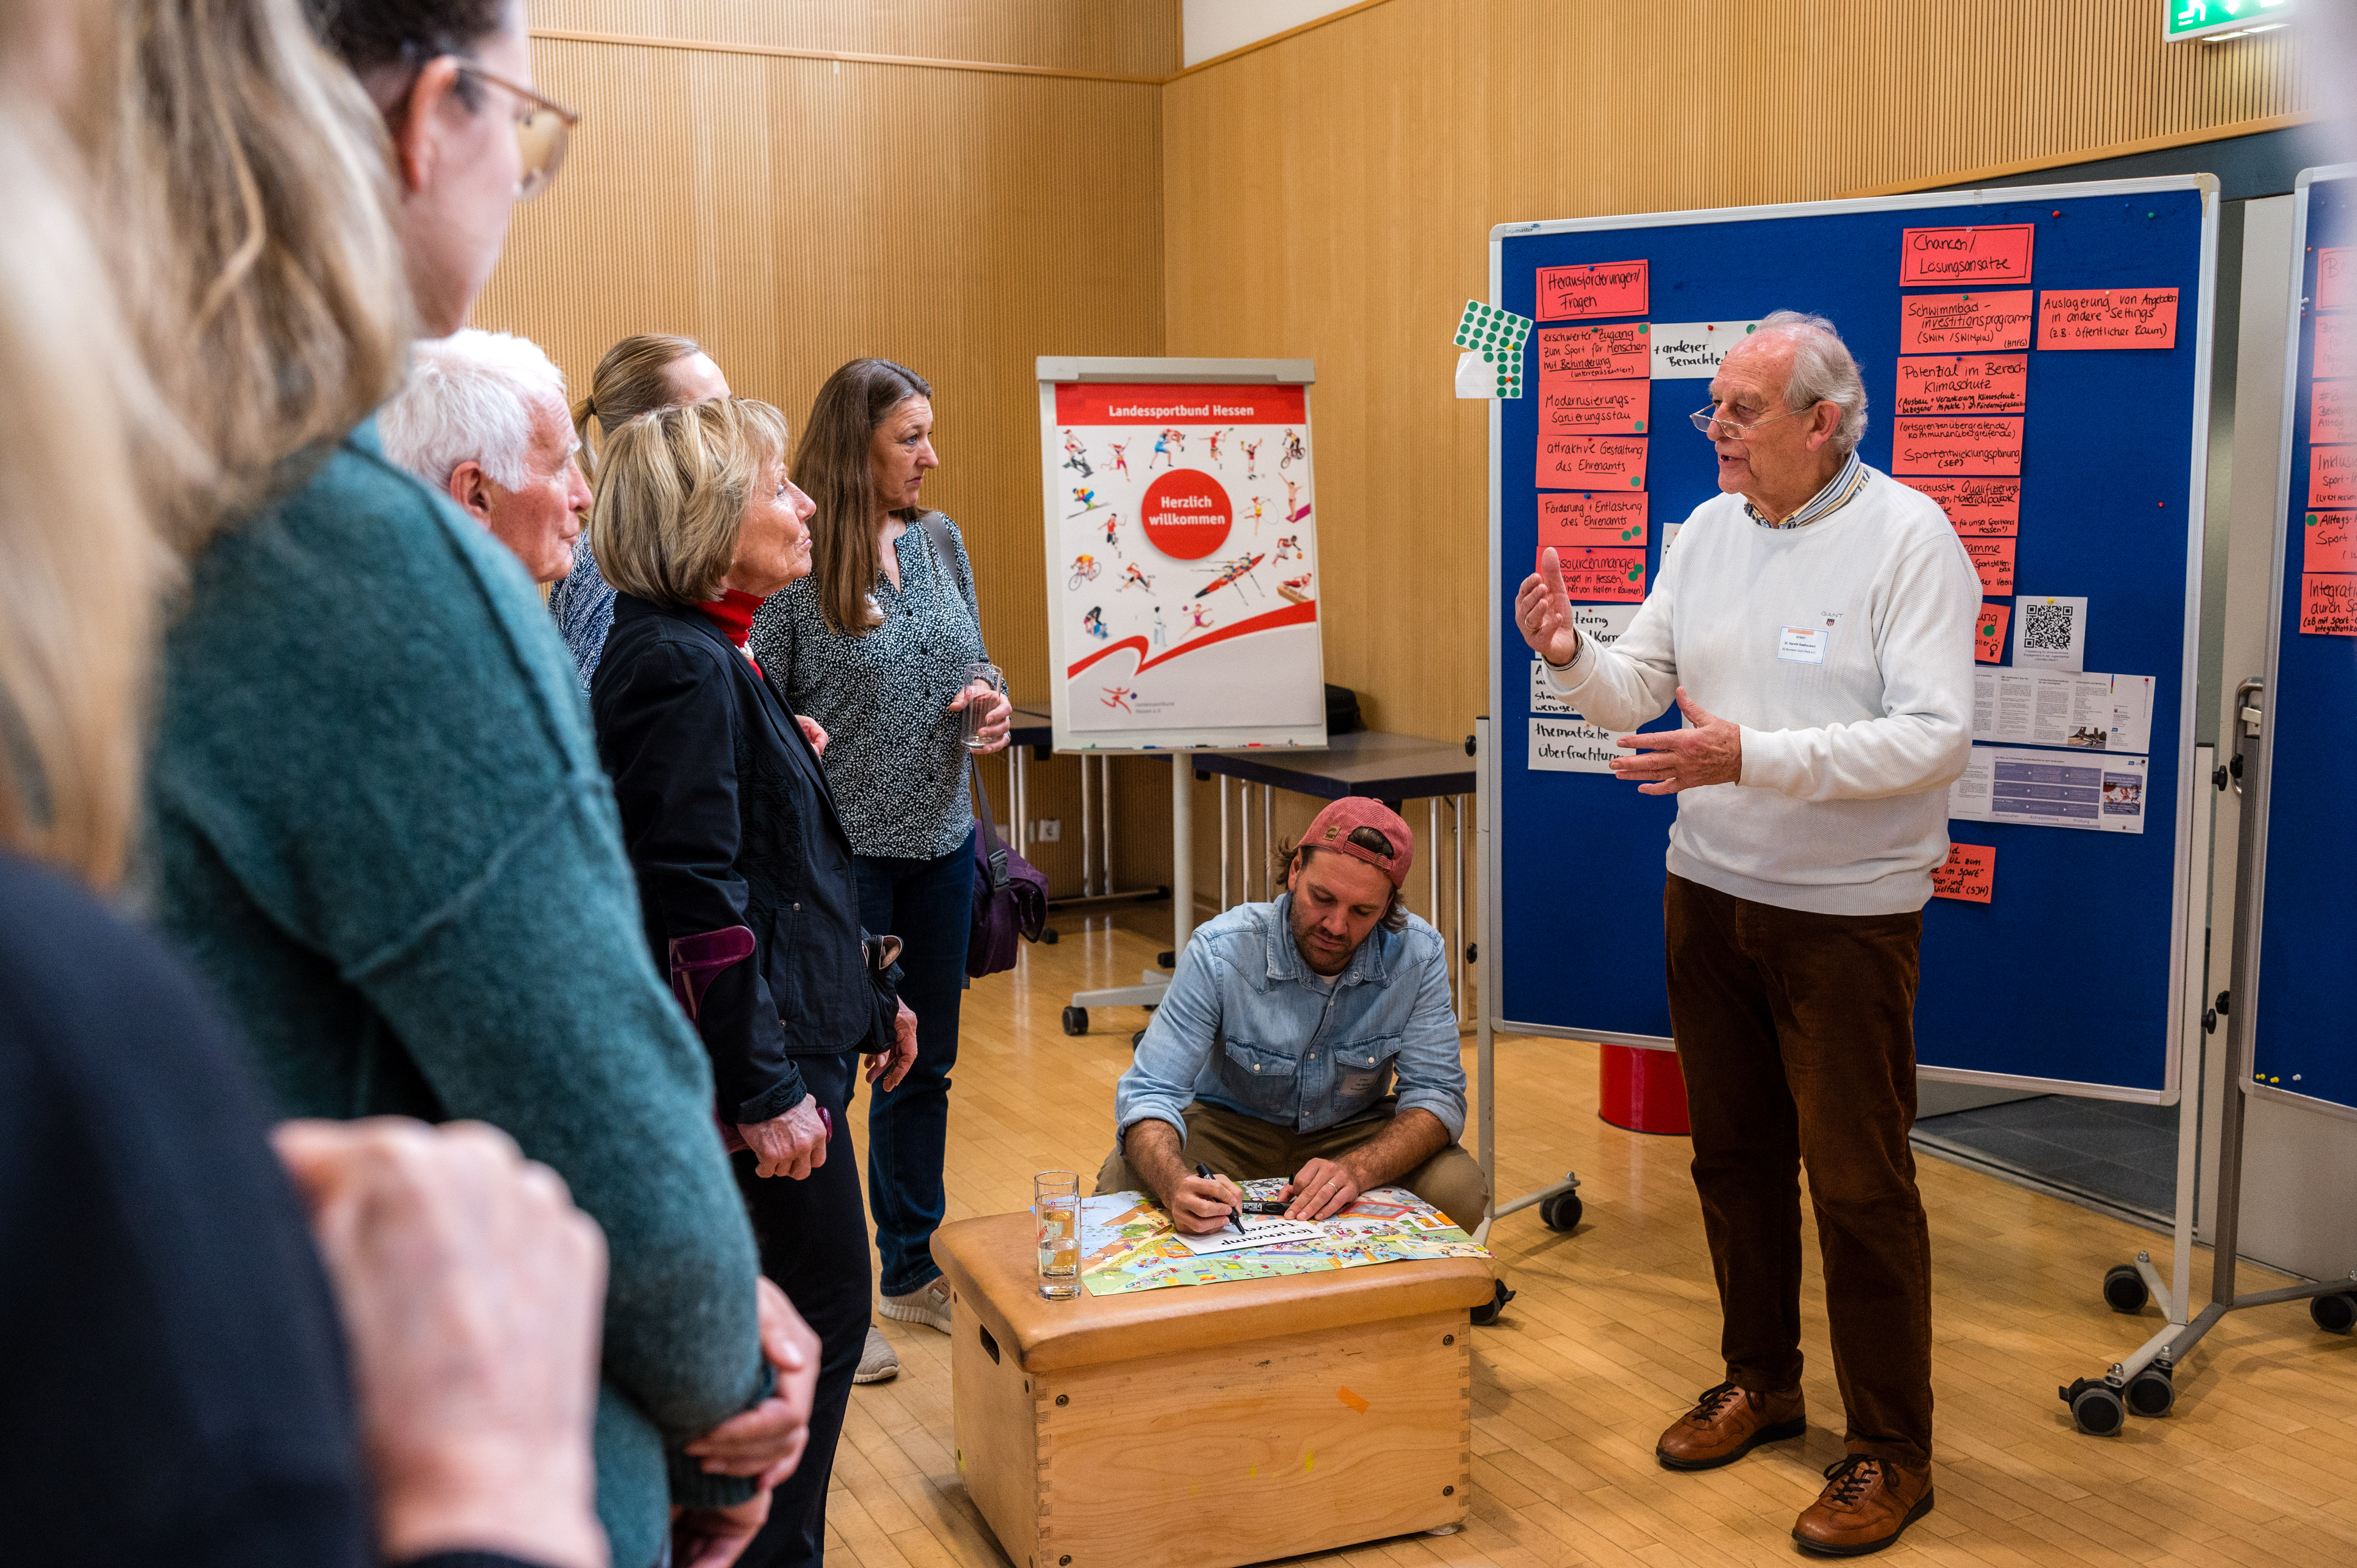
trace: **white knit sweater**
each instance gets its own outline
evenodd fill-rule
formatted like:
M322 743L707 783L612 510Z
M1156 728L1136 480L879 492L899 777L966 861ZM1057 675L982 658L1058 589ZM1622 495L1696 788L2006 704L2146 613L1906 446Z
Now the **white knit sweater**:
M1679 684L1702 709L1743 726L1740 783L1680 791L1666 862L1674 874L1749 901L1843 916L1918 910L1931 896L1931 873L1947 855L1946 789L1968 760L1978 576L1938 504L1872 468L1863 491L1839 510L1797 529L1773 530L1751 521L1739 496L1719 495L1693 510L1629 630L1609 649L1587 639L1568 670L1548 669L1548 682L1593 724L1628 731L1673 707Z

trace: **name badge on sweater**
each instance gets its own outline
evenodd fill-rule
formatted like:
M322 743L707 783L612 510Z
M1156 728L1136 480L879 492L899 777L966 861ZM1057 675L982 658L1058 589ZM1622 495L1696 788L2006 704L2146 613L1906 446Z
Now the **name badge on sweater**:
M1787 626L1780 628L1776 656L1780 660L1813 664L1823 664L1830 628L1821 624L1816 626Z

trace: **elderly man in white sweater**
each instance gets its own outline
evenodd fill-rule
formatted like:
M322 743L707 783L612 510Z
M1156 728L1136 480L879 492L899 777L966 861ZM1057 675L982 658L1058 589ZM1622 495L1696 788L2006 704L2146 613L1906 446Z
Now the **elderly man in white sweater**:
M1624 737L1613 769L1648 793L1680 793L1665 889L1669 1002L1693 1124L1694 1172L1722 1301L1725 1378L1662 1435L1656 1457L1684 1471L1728 1464L1759 1444L1802 1434L1799 1167L1805 1164L1818 1223L1835 1372L1846 1409L1848 1454L1792 1532L1801 1546L1844 1556L1883 1547L1932 1507L1928 1231L1907 1141L1915 1109L1912 1031L1922 907L1948 848L1945 790L1968 757L1977 575L1939 506L1857 458L1867 401L1856 363L1828 321L1787 311L1771 316L1725 360L1695 422L1715 444L1722 492L1693 510L1627 634L1606 649L1577 631L1553 552L1518 593L1516 621L1555 689L1592 723L1630 731L1677 704L1687 727Z

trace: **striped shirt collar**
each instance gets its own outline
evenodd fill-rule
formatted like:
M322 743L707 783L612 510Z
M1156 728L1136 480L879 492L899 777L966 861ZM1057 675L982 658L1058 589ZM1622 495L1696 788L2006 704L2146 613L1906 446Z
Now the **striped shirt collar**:
M1842 468L1811 500L1781 522L1771 521L1747 499L1744 510L1753 521L1763 527L1782 530L1797 529L1825 517L1855 499L1867 483L1867 471L1853 449Z

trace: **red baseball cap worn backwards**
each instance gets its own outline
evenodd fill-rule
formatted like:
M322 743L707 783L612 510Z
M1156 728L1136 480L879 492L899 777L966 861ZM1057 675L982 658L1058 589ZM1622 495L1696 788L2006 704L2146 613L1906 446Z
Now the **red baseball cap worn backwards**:
M1380 801L1367 797L1345 797L1332 802L1318 813L1298 842L1298 848L1334 852L1357 858L1383 871L1396 890L1403 886L1414 857L1415 843L1412 832L1401 817Z

